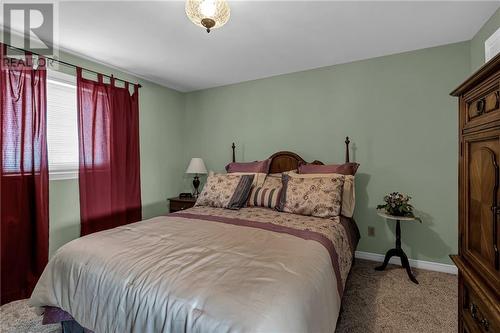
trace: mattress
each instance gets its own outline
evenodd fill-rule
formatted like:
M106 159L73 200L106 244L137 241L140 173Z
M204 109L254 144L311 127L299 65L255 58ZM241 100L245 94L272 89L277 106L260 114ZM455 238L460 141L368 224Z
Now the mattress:
M252 207L235 210L206 207L194 207L187 210L92 234L72 241L60 248L49 262L33 292L30 303L45 312L45 323L69 319L73 319L87 329L98 332L334 332L340 308L342 295L360 233L353 220L342 217L327 219L283 213L264 208Z

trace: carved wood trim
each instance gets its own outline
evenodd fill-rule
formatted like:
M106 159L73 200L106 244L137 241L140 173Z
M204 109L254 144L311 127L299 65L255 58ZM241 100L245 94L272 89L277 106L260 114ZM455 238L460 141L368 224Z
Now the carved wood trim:
M473 87L486 78L491 75L491 73L500 69L500 53L497 55L487 63L485 64L479 69L470 77L458 87L449 94L455 96L459 96L472 87Z

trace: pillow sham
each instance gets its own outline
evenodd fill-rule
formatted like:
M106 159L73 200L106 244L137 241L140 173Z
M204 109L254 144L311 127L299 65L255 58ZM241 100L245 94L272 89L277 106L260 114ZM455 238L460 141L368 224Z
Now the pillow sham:
M207 206L234 209L239 209L245 205L252 186L254 175L244 175L222 174L215 174L207 176L207 181L203 189L196 202L195 206Z
M251 207L262 207L274 209L278 206L281 194L282 187L276 188L277 187L272 188L262 187L253 187L249 196L247 205Z
M282 187L282 175L281 173L277 175L273 174L268 174L264 181L262 186L265 187Z
M352 217L354 212L355 204L355 177L350 175L344 175L344 182L342 190L342 202L341 215L348 217ZM289 172L286 174L292 177L307 178L330 177L334 175L340 175L338 174L299 174L295 172Z
M278 207L276 208L280 211L302 215L307 215L326 218L338 216L341 212L342 192L344 181L344 176L336 174L329 177L294 177L284 173L282 177L283 186Z
M271 161L270 159L266 159L268 160L249 162L233 162L228 164L225 168L228 173L240 172L263 173L267 174L268 173Z
M292 169L292 170L280 172L278 173L269 173L268 176L279 177L281 178L282 174L285 173L294 172L298 172L298 169Z
M267 177L268 176L264 173L260 173L242 172L234 172L229 174L234 175L252 175L254 176L252 184L254 186L263 186L264 183Z
M298 174L334 174L350 175L354 176L360 164L356 163L346 163L342 164L321 165L309 164L303 164L298 167Z
M267 158L267 160L251 162L233 162L228 164L225 168L228 173L236 174L241 175L254 175L253 186L262 186L269 170L271 160Z
M268 176L262 186L256 187L252 187L249 198L247 204L248 206L261 207L272 208L272 209L276 208L279 203L282 187L282 182L281 177Z

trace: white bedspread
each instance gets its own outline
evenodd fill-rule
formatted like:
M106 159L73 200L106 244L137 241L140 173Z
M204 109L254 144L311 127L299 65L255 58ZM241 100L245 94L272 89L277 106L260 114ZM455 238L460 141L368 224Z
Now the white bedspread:
M31 304L35 306L55 306L68 312L83 326L97 333L112 332L301 332L334 332L340 306L340 297L337 291L337 283L330 256L326 248L315 240L305 240L291 235L242 226L170 216L156 218L93 234L73 241L60 248L48 264L31 297Z

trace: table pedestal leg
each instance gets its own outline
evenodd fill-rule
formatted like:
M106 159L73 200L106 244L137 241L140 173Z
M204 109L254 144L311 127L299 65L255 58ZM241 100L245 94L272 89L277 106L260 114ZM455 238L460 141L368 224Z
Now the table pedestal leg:
M407 257L405 253L401 247L401 231L400 222L401 221L397 220L396 227L396 248L388 250L385 256L384 261L382 265L375 268L375 270L379 271L383 271L386 267L391 257L396 256L400 258L401 260L402 267L406 269L408 276L412 282L418 284L418 282L413 274Z

